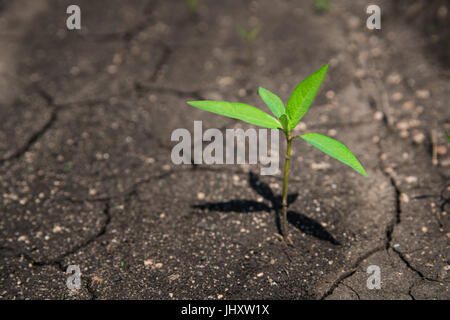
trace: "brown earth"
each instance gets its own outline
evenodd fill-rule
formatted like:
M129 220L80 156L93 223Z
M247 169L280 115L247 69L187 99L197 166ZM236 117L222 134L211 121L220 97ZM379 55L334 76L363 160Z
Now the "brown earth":
M362 1L332 1L328 12L318 12L311 1L204 1L192 12L184 1L77 1L82 10L82 30L70 31L65 27L66 9L71 1L0 1L0 116L0 297L4 299L444 299L449 299L450 160L446 132L450 132L448 40L448 1L421 10L404 1L395 6L389 1L374 1L382 7L382 30L366 29L366 3ZM171 132L178 127L193 131L193 120L202 120L204 128L252 127L232 119L224 118L186 106L188 99L209 99L239 101L263 107L255 91L259 85L279 94L285 102L296 84L326 62L330 65L326 79L298 133L314 131L330 135L344 142L358 157L370 175L367 179L302 142L295 141L290 186L291 200L289 218L293 246L287 246L273 235L278 232L282 176L259 176L258 166L238 165L174 165L171 161ZM82 288L73 292L66 287L67 265L81 266ZM380 291L366 288L368 265L380 266L382 283ZM236 24L250 28L262 25L261 34L250 44L237 35Z

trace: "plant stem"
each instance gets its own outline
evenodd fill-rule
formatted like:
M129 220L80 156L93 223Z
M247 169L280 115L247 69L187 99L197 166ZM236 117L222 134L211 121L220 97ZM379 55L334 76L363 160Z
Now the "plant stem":
M289 132L287 133L286 134L287 144L287 148L285 160L284 177L283 183L282 206L283 213L282 228L283 238L284 236L285 241L290 242L288 234L287 213L287 207L288 185L288 178L290 165L290 161L291 147L292 139Z

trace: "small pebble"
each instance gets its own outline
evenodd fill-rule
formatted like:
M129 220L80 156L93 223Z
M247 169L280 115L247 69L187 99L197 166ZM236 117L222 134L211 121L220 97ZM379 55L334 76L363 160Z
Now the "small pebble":
M314 170L318 171L319 170L325 170L331 167L332 166L328 163L324 162L319 162L321 163L311 163L311 169Z
M397 73L394 73L390 74L387 78L387 83L392 84L398 84L400 83L402 79L400 75Z
M335 92L332 90L330 90L326 92L326 97L329 99L333 99L335 96Z
M246 90L242 88L240 90L239 88L238 95L241 97L245 97L247 94Z
M444 146L441 145L436 147L436 151L438 155L443 155L447 154L447 148Z
M409 176L405 178L405 181L408 183L416 183L418 180L419 179L415 176Z
M416 97L420 99L428 99L430 96L430 91L425 89L421 89L423 90L417 90L415 93Z
M222 87L228 86L234 83L234 79L230 77L226 76L227 77L220 77L217 79L217 83Z
M380 111L378 111L374 113L374 119L378 121L382 120L384 116L382 112Z
M414 101L408 100L410 101L405 101L402 106L404 109L409 110L413 109L415 104L414 105Z
M174 281L180 278L180 275L178 274L173 274L168 277L168 278L170 281Z
M403 94L400 92L395 92L392 96L392 100L397 102L398 101L402 100L403 98Z
M415 134L414 133L413 140L416 144L420 144L424 142L425 138L425 135L423 133L419 132Z
M400 201L402 202L407 203L409 202L409 198L407 194L405 193L401 193L400 196Z
M197 197L200 201L201 200L205 199L205 194L203 192L199 192L197 195Z
M98 276L93 276L92 281L92 283L101 283L105 280L104 279Z
M118 69L116 65L109 65L107 68L107 72L110 74L114 74L116 73Z
M61 226L57 225L55 225L52 230L54 234L55 233L60 233L64 230L63 229Z
M405 121L401 121L396 124L396 128L400 130L405 130L409 129L409 124Z
M144 260L144 264L145 266L149 266L153 265L153 260L151 259L146 259L148 260Z

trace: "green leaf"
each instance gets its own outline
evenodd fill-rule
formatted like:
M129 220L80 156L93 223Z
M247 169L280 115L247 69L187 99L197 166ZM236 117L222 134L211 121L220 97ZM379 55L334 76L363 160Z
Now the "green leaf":
M328 64L319 69L313 74L298 84L291 95L287 103L286 112L290 119L290 127L295 129L295 127L301 119L307 112L314 99L315 96L326 74Z
M262 28L261 26L256 26L258 27L253 28L248 34L247 40L250 40L251 41L255 39L259 34Z
M316 133L308 133L300 136L303 139L315 147L334 158L338 160L351 167L359 173L366 177L368 176L366 172L358 160L348 148L342 143L327 136Z
M280 123L282 124L283 128L286 132L289 132L290 131L289 122L289 118L286 114L282 114L279 119Z
M213 113L214 113L228 117L241 120L248 123L267 128L276 129L281 129L282 127L279 121L268 114L252 106L242 103L233 103L221 101L209 101L205 100L203 101L191 101L186 103L190 105Z
M268 90L261 87L258 88L258 93L261 98L266 104L272 112L279 119L281 115L285 113L285 108L283 103L281 99L276 95Z
M247 39L249 33L246 29L239 25L236 25L236 29L239 34L243 39Z
M247 41L253 41L259 34L262 28L261 26L258 26L252 29L248 30L243 27L239 25L236 25L236 29L240 36Z

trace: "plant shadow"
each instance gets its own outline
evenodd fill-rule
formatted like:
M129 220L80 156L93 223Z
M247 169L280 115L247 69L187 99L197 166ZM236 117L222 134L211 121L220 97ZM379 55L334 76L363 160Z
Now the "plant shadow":
M275 222L279 233L281 234L281 226L280 215L282 208L282 197L275 195L269 185L261 181L258 176L251 172L249 174L249 182L252 189L270 203L270 206L265 203L252 200L232 200L224 202L212 202L190 206L195 209L225 212L229 212L248 213L265 211L270 213L275 212ZM289 209L287 214L288 222L304 233L324 241L327 241L334 245L341 245L321 224L301 213ZM298 198L298 193L293 194L289 194L287 200L288 206L294 202Z

